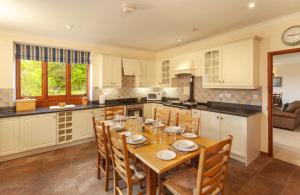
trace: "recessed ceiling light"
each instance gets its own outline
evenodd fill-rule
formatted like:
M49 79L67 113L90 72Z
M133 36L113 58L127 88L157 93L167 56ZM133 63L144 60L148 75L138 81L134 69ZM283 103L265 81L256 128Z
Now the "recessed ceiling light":
M249 8L254 8L256 5L256 3L254 2L250 2L248 5Z
M132 12L136 9L136 5L132 4L123 4L122 7L123 12L127 13L131 13Z
M65 25L66 30L67 29L70 29L75 28L71 25Z
M183 42L182 41L182 39L178 38L177 41L179 43Z

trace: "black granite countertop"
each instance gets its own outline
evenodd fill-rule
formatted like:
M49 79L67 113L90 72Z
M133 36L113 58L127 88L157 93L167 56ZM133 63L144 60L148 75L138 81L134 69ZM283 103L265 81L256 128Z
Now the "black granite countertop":
M259 106L246 105L226 103L214 102L210 102L203 104L192 106L175 105L168 103L165 101L147 101L143 98L141 102L137 102L135 98L130 98L128 99L110 100L105 103L107 104L99 104L96 102L92 102L87 105L78 105L74 108L69 108L61 110L52 110L48 107L38 108L32 111L24 111L20 112L12 111L8 111L0 112L0 118L4 118L21 116L32 115L42 114L53 113L68 111L72 111L89 109L93 109L109 107L114 106L138 104L151 103L156 103L179 108L184 109L195 109L214 112L239 116L245 117L249 117L259 113L261 113L261 107Z

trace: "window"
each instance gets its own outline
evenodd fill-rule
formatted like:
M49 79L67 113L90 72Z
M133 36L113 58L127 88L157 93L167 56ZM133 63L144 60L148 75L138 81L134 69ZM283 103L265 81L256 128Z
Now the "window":
M16 93L17 99L28 97L33 97L37 99L38 106L42 106L57 105L58 102L63 102L77 104L81 103L81 99L83 95L87 95L89 87L88 84L89 74L90 54L89 52L69 50L28 45L16 44Z
M68 64L57 62L45 62L30 60L20 60L19 62L20 66L19 70L20 89L19 98L30 97L39 97L39 99L47 99L47 97L56 96L66 96L70 97L86 95L88 94L88 65L84 64ZM47 85L43 85L43 73L46 79ZM44 88L47 92L47 94L43 94ZM70 77L67 76L67 72L70 72ZM70 83L68 88L66 83ZM46 70L44 70L46 66Z
M33 96L37 97L42 96L42 63L41 61L23 60L21 61L20 70L21 83L20 90L21 88L20 94L22 97Z
M71 67L71 94L75 95L84 94L87 92L87 73L86 75L87 70L87 66L84 64L72 64Z
M48 82L48 95L66 95L66 64L62 63L54 62L48 62L48 72L47 70L48 76L47 78Z

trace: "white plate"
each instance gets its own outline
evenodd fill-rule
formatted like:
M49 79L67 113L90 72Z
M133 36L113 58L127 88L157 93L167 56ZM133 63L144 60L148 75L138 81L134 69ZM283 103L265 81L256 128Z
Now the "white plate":
M159 159L164 160L171 160L176 158L176 153L170 150L161 150L157 152L156 155Z
M153 119L145 119L145 123L147 124L151 124L155 122L155 120Z
M192 141L188 140L178 140L177 143L178 146L182 148L191 148L196 144Z
M179 133L183 131L179 128L181 127L175 126L169 126L165 128L164 131L168 133L174 132Z
M128 137L127 138L127 143L133 144L137 144L142 143L145 141L146 141L146 139L143 135L137 134L133 134Z
M172 146L176 149L180 151L187 152L194 151L198 149L200 147L196 144L193 145L195 146L188 148L184 148L177 144L178 141L174 142Z
M183 133L183 135L182 136L186 138L190 138L191 139L199 137L195 134L191 133Z
M137 141L133 141L129 139L128 138L127 136L127 140L126 138L128 144L136 145L139 144L143 143L147 140L146 139L144 136L141 140ZM130 136L129 135L129 137L130 137Z
M105 125L105 126L109 126L113 125L113 121L111 120L106 120L108 121L104 121Z
M124 129L124 125L120 125L116 124L118 125L113 125L110 127L114 130L118 131Z
M124 131L126 132L121 132L120 135L125 135L127 137L132 135L132 133L128 131Z

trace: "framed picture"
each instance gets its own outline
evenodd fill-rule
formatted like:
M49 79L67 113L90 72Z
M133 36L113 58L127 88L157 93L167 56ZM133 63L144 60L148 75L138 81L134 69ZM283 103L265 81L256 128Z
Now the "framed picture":
M273 87L282 87L282 77L273 77Z

